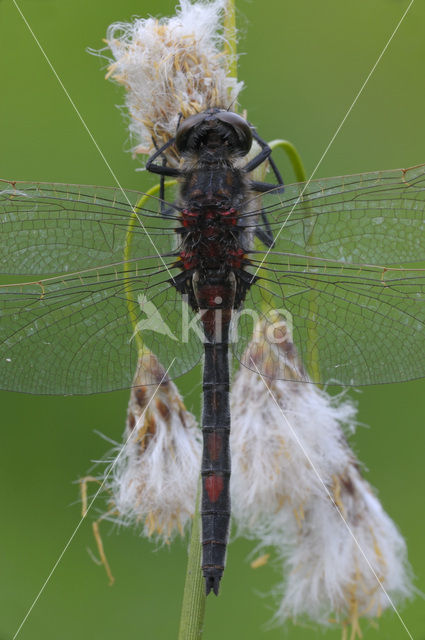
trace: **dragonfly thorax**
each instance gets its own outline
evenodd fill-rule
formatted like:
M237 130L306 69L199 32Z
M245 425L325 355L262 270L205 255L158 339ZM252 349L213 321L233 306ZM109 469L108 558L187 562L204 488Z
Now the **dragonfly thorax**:
M176 136L176 147L185 159L181 173L180 204L182 228L178 230L181 240L179 265L183 273L174 284L183 293L188 295L189 303L195 311L208 299L208 308L230 309L241 304L247 288L244 268L249 262L246 256L246 249L243 245L244 229L239 222L249 190L245 172L237 166L236 159L249 151L253 139L248 122L236 114L218 109L212 109L187 119L179 125ZM222 299L224 307L215 302L216 297ZM216 290L222 289L222 293L216 296ZM209 295L210 287L214 295Z
M180 255L184 268L188 269L197 268L201 273L207 270L228 271L233 268L240 268L245 253L240 243L240 233L241 229L237 226L238 216L237 210L233 208L226 210L217 210L204 208L197 211L184 210L182 214L183 228L183 240Z
M200 212L213 209L224 212L232 209L240 209L247 193L245 177L239 169L229 164L207 164L199 163L193 167L187 170L181 185L181 202L182 208Z

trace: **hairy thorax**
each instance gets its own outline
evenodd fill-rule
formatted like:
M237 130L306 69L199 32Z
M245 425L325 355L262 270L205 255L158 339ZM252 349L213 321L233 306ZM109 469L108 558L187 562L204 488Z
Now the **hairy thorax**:
M188 170L181 188L182 221L184 229L182 247L180 254L184 269L196 269L202 277L205 272L212 270L224 273L241 267L244 255L244 251L241 242L238 221L245 196L246 188L244 177L238 169L225 162L208 164L204 162Z

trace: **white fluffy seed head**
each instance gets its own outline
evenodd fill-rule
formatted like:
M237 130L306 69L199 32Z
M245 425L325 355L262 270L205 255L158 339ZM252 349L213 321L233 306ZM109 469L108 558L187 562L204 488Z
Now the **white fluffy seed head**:
M164 371L152 353L146 353L140 358L129 403L125 436L127 443L110 479L108 485L120 523L142 525L143 533L149 537L153 535L167 541L176 533L182 534L185 526L194 514L198 476L200 472L201 452L201 434L192 415L185 408L175 384L164 378ZM140 385L140 375L146 380L146 371L151 373L152 385Z
M321 498L308 501L304 506L301 517L291 519L289 511L268 533L279 545L279 536L285 537L285 545L280 547L283 561L284 580L281 585L283 597L275 619L280 622L290 618L305 616L322 624L328 624L332 621L351 625L354 632L358 626L358 619L362 617L379 617L384 610L391 607L390 599L397 604L412 593L410 570L407 563L405 542L392 521L385 512L370 486L361 476L355 465L350 465L342 476L335 476L333 485L328 487L332 500L325 495Z
M212 107L228 108L233 105L244 84L229 76L229 59L223 51L224 41L222 24L226 0L213 0L209 2L192 2L188 0L181 0L175 16L158 20L153 18L137 19L131 23L115 23L108 28L106 41L112 56L107 76L126 88L126 104L130 117L129 129L135 143L133 152L137 154L150 154L154 149L153 139L158 148L173 137L180 117L184 118ZM168 161L175 164L178 160L171 149L167 156Z
M355 422L355 407L343 395L333 398L313 384L278 380L271 381L279 367L279 377L286 373L288 378L297 379L306 377L296 353L289 331L282 320L279 327L283 340L279 345L266 344L264 333L268 326L261 321L256 327L253 338L243 358L246 363L255 362L250 368L268 372L267 383L276 401L272 398L263 378L242 366L234 379L231 399L233 420L231 436L233 467L232 486L235 497L234 506L238 513L238 519L248 525L263 521L263 515L276 513L285 502L301 505L312 496L322 495L323 487L314 470L318 468L325 483L331 484L333 475L342 467L347 466L353 455L347 447L344 431L353 432Z
M356 411L352 403L343 395L334 397L312 384L281 380L267 381L272 397L261 377L242 367L234 380L232 395L233 424L231 437L233 510L241 534L262 540L261 546L273 545L282 559L284 576L281 586L283 596L275 621L304 616L324 625L332 621L352 625L352 638L356 637L359 617L375 617L391 605L381 585L395 602L411 593L411 584L404 540L367 483L361 476L357 459L347 444L346 434L354 432ZM276 367L282 367L269 349L286 354L285 369L289 378L306 378L288 330L284 343L275 347L265 344L265 325L260 323L244 357L246 362L254 361L260 370ZM262 363L261 353L267 360Z

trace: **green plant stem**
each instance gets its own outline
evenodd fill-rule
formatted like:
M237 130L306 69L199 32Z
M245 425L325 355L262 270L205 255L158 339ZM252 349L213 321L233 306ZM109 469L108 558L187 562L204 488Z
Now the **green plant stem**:
M137 329L137 320L132 303L132 298L131 281L129 277L131 266L130 260L131 260L132 241L135 229L140 226L140 221L138 217L138 212L142 210L151 197L156 196L160 189L160 184L154 186L142 196L133 208L128 221L124 249L124 272L125 292L128 312L129 316L135 336L139 357L143 350L145 351L140 333ZM165 182L165 187L170 187L175 185L177 181L173 180Z
M228 76L237 79L237 50L236 29L235 0L228 0L225 13L224 24L224 39L225 37L224 53L228 61Z
M201 482L199 482L198 487L195 512L192 527L188 556L188 561L181 614L179 633L178 640L198 640L202 637L206 598L205 593L204 581L201 570L201 531L199 511L199 507L201 491Z
M201 539L201 523L200 510L201 482L199 482L195 511L193 521L189 546L186 576L178 640L200 640L202 636L206 601L204 581L201 570L201 554L202 550ZM229 59L228 72L229 77L237 78L237 51L235 9L235 0L228 0L224 21L224 55Z
M286 153L292 166L297 182L306 182L307 178L305 170L300 156L294 145L288 141L279 139L268 143L272 150L281 147ZM317 327L314 321L310 320L307 330L307 350L310 355L310 363L309 372L313 381L320 381L319 355L317 346L318 340L318 336ZM309 315L312 320L318 316L318 295L315 289L314 281L312 281L309 297ZM314 257L312 252L308 250L310 246L314 244L313 226L308 235L308 240L306 246L306 254L311 257ZM307 226L310 222L307 214L304 223ZM306 215L308 212L308 203L305 206Z
M306 173L300 156L295 146L290 142L286 140L277 139L272 141L273 142L268 143L271 149L282 148L286 153L289 159L296 177L296 182L305 182L307 179Z

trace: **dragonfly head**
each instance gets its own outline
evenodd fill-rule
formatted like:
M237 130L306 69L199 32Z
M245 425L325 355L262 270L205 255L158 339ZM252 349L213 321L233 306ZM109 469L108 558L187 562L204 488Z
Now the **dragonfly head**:
M193 115L180 122L177 128L175 142L178 152L183 155L188 154L209 155L219 158L233 156L244 156L249 152L252 142L252 135L250 127L246 120L236 113L221 109L213 108L198 114Z

